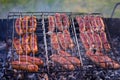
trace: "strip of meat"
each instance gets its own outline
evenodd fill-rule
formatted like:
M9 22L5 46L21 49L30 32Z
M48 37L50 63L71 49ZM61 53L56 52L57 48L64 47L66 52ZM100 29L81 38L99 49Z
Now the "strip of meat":
M65 37L63 33L62 32L58 32L57 35L58 36L58 40L61 46L64 50L68 49L69 45L67 42L66 38L67 38L69 37Z
M37 35L34 33L33 32L30 36L30 47L33 53L34 54L38 52L38 50L37 39Z
M75 46L73 41L71 37L69 32L67 31L69 30L64 30L63 32L65 39L67 45L68 43L69 48L71 49Z
M29 44L29 39L31 38L27 35L23 35L22 40L22 45L23 49L26 54L29 54L31 51Z
M55 25L54 16L48 16L48 20L49 24L48 29L49 32L53 32L55 28Z
M57 52L59 53L58 54L63 57L67 59L69 61L74 65L80 66L81 64L80 60L78 58L74 57L70 54L62 50L61 50Z
M103 20L100 16L96 16L95 18L97 25L98 32L99 31L105 31L105 26Z
M80 16L76 16L76 19L78 23L80 32L85 32L86 31L85 27L85 23L82 17Z
M23 20L22 21L22 25L23 33L27 33L28 31L28 22L30 17L28 16L24 16Z
M32 33L30 32L35 32L37 27L37 21L35 16L31 16L29 19L30 24L29 25L29 32Z
M64 13L62 14L61 15L63 23L64 29L68 29L70 25L70 22L68 16Z
M38 66L34 64L32 64L28 62L22 62L18 61L14 61L10 64L12 64L12 68L19 70L22 70L32 72L37 72L38 70Z
M70 70L74 70L74 67L71 62L66 59L65 58L60 56L56 54L52 54L52 56L50 56L51 60L57 63L58 63L66 69Z
M40 58L33 57L25 55L19 55L21 63L22 62L29 62L33 64L35 64L39 66L43 65L43 60Z
M22 35L23 34L22 25L22 18L20 17L21 18L17 18L15 22L15 26L16 32L18 35Z
M86 16L84 16L85 25L86 31L91 31L91 27L90 20L90 16L88 15Z
M107 39L106 33L103 31L101 32L100 33L100 37L103 45L106 51L110 51L111 48L109 43Z
M63 27L61 17L62 16L58 13L56 13L55 16L56 28L61 31L63 31Z
M17 54L21 55L22 53L23 55L23 50L19 39L15 38L14 37L13 44L16 50Z
M50 37L51 41L51 46L52 44L53 49L57 50L61 49L60 48L58 40L57 35L56 33L54 33L50 34L51 39Z
M94 35L95 43L96 47L98 51L101 51L103 48L101 39L99 35L100 34L98 34L94 32L93 37Z
M98 51L94 53L93 51L88 50L86 53L87 56L94 62L98 65L99 65L103 68L111 68L116 69L120 68L120 66L117 62L113 60L109 57L105 55L101 52L98 52Z
M88 41L91 49L94 49L96 47L95 42L95 40L92 32L86 31L88 32L84 33L86 36L86 38Z
M80 38L82 42L82 44L84 45L86 52L90 47L90 46L88 42L86 34L81 32L80 34Z

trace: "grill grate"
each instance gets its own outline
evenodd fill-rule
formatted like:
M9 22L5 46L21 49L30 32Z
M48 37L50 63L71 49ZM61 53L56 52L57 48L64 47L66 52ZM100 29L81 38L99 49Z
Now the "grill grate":
M16 60L16 56L18 59L19 57L16 53L12 42L15 37L21 39L21 36L18 36L15 30L15 22L16 18L17 18L25 16L36 16L37 18L37 28L35 32L37 34L38 40L38 47L39 49L38 54L34 55L30 54L30 56L37 57L41 57L44 62L45 63L43 67L40 67L38 73L47 73L50 78L50 80L57 80L58 78L61 79L66 80L83 79L83 80L87 77L85 76L90 76L85 74L87 74L87 72L92 75L94 71L105 71L109 69L105 69L105 70L96 65L92 62L85 56L85 52L86 52L84 48L82 42L81 44L81 40L79 36L80 33L77 21L75 20L75 16L80 15L78 16L82 16L89 15L85 13L81 13L63 12L10 12L8 15L8 36L7 40L9 41L9 49L11 52L12 53L11 58L7 58L9 59L8 62L10 63L12 61ZM81 67L76 67L75 70L72 71L64 69L63 67L58 64L54 63L50 58L51 55L56 53L56 52L52 47L50 37L47 33L48 31L48 21L47 17L51 15L53 16L56 13L66 13L68 16L71 23L70 28L68 29L70 33L72 39L75 45L76 46L72 49L69 49L65 51L68 52L73 56L77 57L81 62ZM115 53L114 48L112 47L112 48L109 55L104 49L103 51L105 54L113 58L116 57L114 53ZM108 36L108 40L110 41L111 47L112 45L113 47L111 40L110 35L108 31L107 27L104 27L107 29L105 29ZM97 13L93 13L90 15L97 15L102 16L101 14ZM23 74L23 71L17 71L20 73L22 72ZM55 30L56 33L60 31L56 30ZM68 78L66 77L69 76ZM111 70L113 70L112 68ZM12 22L9 22L10 21ZM26 71L25 72L26 74ZM82 73L84 74L81 74Z

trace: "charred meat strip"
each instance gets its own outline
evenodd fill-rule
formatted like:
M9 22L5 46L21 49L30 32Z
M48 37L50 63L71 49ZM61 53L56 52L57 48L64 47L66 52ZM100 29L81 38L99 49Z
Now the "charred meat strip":
M17 18L15 22L15 28L16 32L18 35L22 35L23 34L22 23L22 18L20 17L21 18Z
M58 63L66 69L70 70L74 70L74 67L71 62L66 59L63 57L56 54L52 54L52 56L50 56L51 60L57 63Z

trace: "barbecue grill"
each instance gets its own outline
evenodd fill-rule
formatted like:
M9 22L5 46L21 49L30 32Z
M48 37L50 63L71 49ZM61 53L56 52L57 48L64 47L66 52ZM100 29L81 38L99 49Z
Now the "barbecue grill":
M99 79L106 80L110 80L110 79L114 80L118 80L120 76L120 74L119 76L120 70L115 70L111 68L104 69L99 66L94 64L91 60L86 57L85 52L86 52L79 36L80 33L78 24L76 20L75 21L75 16L79 15L80 16L91 15L95 15L102 16L104 19L105 27L106 25L105 30L106 34L111 46L111 50L109 53L104 50L104 53L113 59L119 62L120 60L120 54L119 56L120 46L117 44L119 44L120 38L119 36L114 36L115 33L112 34L113 31L111 25L110 26L111 20L109 19L105 19L102 14L98 13L92 13L90 14L86 13L68 12L11 12L8 14L7 23L7 37L5 41L7 42L7 44L6 49L2 50L4 54L5 53L9 53L6 55L5 56L4 69L2 69L2 71L4 74L1 78L4 80L5 78L8 79L15 80L21 78L28 79L32 78L32 80L38 80L47 78L50 80L87 80L101 80ZM44 62L44 66L40 67L39 66L39 71L37 72L30 73L30 72L18 70L19 71L13 70L10 64L12 60L13 61L20 57L17 55L12 42L15 37L21 39L21 36L18 36L15 30L15 22L16 18L22 17L25 16L36 16L37 18L37 28L35 33L37 34L38 40L38 46L39 50L37 54L36 55L32 54L31 55L31 56L36 57L41 57ZM71 37L75 45L76 46L72 49L65 50L68 52L73 56L77 57L81 62L81 67L76 67L75 70L68 70L64 69L61 65L57 64L52 61L51 62L50 56L56 52L51 46L50 36L47 34L48 30L48 21L47 17L51 15L53 16L56 13L66 13L71 23L69 30ZM55 32L58 32L56 29ZM10 75L13 74L15 75ZM117 34L119 34L118 32Z

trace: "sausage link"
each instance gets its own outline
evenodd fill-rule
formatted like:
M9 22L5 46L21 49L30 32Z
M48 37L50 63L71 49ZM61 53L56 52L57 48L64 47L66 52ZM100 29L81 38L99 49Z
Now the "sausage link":
M18 61L14 61L11 63L12 67L13 68L18 70L22 70L32 72L37 72L38 70L38 66L34 64L32 64L28 62L22 62Z
M20 17L21 18L17 18L15 22L15 28L16 32L18 35L22 35L23 34L22 25L22 18Z
M29 39L31 38L27 35L23 35L22 40L22 46L25 53L25 54L29 54L31 51L29 44Z
M23 51L22 46L19 39L15 38L14 37L13 44L16 50L17 54L21 55L22 53L23 55Z
M54 16L48 16L48 20L49 24L48 29L49 32L53 32L55 28L55 25Z
M43 65L43 60L40 58L33 57L24 55L20 55L20 61L25 62L27 61L33 64L40 65L38 66Z
M86 53L87 56L94 62L98 65L99 65L103 68L108 68L119 69L120 68L120 64L119 64L115 61L113 60L109 57L105 55L101 52L97 51L95 52L88 50Z
M30 46L31 50L33 53L34 54L38 52L38 48L37 39L37 35L34 33L33 32L30 36Z
M31 16L29 19L29 23L28 24L30 28L29 29L30 34L31 32L35 32L37 27L37 21L35 16Z
M66 69L70 70L74 70L74 66L72 65L70 61L69 61L63 57L60 56L56 54L52 54L52 56L50 57L52 61L53 61L60 64Z
M79 59L66 52L62 50L58 51L58 54L63 57L67 59L69 61L74 65L80 66L81 63Z

